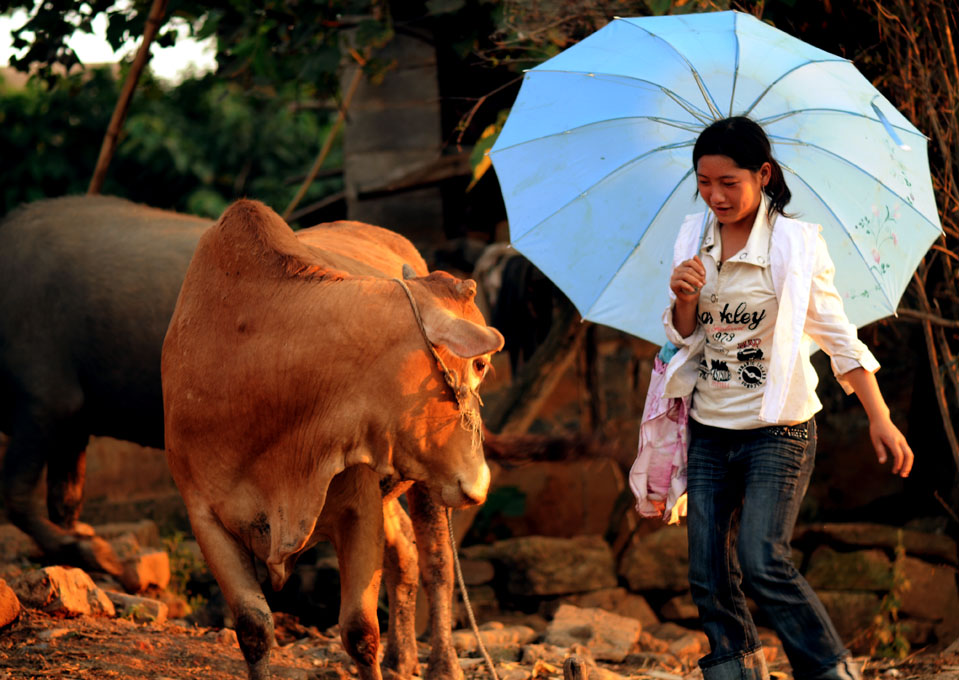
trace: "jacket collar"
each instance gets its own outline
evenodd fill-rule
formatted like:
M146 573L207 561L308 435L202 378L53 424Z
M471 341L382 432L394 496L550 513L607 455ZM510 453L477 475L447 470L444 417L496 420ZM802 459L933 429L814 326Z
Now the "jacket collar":
M761 201L749 236L745 245L731 260L755 265L764 268L769 266L769 247L772 230L772 222L775 221L775 214L770 221L768 210L768 199L764 192L761 195ZM708 220L700 253L711 256L718 264L721 258L721 231L714 213L708 211Z

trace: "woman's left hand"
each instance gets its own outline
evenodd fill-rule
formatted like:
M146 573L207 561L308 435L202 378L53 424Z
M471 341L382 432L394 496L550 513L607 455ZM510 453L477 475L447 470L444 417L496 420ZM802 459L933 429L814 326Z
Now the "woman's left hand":
M869 429L871 441L876 452L879 463L884 464L891 456L892 462L891 472L904 478L908 476L913 465L914 455L903 434L888 417L871 419Z

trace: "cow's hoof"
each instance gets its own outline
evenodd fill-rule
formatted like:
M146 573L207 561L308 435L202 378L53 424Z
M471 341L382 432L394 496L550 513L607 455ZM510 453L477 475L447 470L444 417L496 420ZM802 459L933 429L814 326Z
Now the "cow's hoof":
M385 655L381 666L383 677L396 679L403 678L409 678L420 675L419 663L415 659L403 663L399 663L392 659L387 655Z
M431 657L429 661L425 678L428 680L464 680L464 675L457 656L451 654L437 657Z

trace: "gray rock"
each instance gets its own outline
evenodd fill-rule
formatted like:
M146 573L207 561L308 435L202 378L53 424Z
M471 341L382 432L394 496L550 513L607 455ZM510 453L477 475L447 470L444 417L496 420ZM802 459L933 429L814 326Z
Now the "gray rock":
M118 616L129 617L138 622L145 622L162 623L168 619L168 608L167 604L154 599L130 595L124 593L107 591L107 595L114 606Z
M841 639L847 641L851 640L871 625L873 620L879 609L881 598L879 594L868 592L830 591L821 591L817 593L832 621Z
M585 646L596 660L621 662L637 643L641 632L641 625L638 620L621 616L596 608L580 608L569 605L562 605L547 629L543 640L546 644L561 647L569 647L576 644Z
M812 553L805 578L815 590L851 590L885 592L892 588L892 563L883 550L876 549L862 550L851 552L839 552L827 546L821 546Z
M81 569L52 566L37 570L25 572L10 584L22 604L27 607L41 610L49 614L72 617L82 615L98 615L115 616L115 607L105 593L95 585L89 576Z
M624 552L619 564L618 574L626 579L630 590L636 592L651 590L683 591L688 589L688 549L686 526L668 526L646 535L632 540Z
M522 596L537 595L555 595L596 590L616 586L616 579L613 555L609 546L600 536L580 536L568 539L540 536L527 536L503 540L490 545L473 546L462 551L469 559L489 559L495 564L498 576L505 580L507 590L510 594Z
M831 523L798 526L793 536L793 543L806 545L827 542L838 547L862 547L881 548L891 553L900 543L900 531L902 544L908 555L926 558L927 560L957 566L959 562L956 543L948 536L870 523Z

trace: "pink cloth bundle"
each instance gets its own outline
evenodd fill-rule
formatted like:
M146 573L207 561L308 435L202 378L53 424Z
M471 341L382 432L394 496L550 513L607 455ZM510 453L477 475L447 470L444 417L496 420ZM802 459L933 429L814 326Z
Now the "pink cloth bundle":
M687 458L689 396L682 398L664 398L666 365L658 355L655 360L640 426L638 452L637 457L629 472L629 484L637 500L636 509L643 518L661 516L670 523L678 522L678 518L685 515L685 502Z

